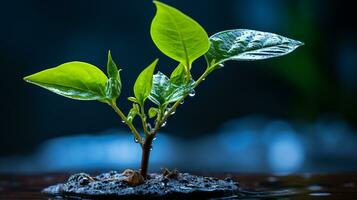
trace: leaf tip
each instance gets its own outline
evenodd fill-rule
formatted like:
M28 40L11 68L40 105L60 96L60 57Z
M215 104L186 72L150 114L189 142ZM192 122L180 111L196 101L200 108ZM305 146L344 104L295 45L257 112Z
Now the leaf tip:
M113 61L112 59L111 50L109 48L108 53L108 60L107 58L108 62Z
M156 4L160 4L162 2L156 1L158 0L153 0L153 3Z
M157 64L159 60L159 58L156 58L154 61L155 64Z
M23 77L22 79L27 82L29 81L29 77L31 76L25 76L27 77Z
M32 81L33 77L33 75L29 75L24 77L23 78L24 81L29 83L33 83L33 79Z

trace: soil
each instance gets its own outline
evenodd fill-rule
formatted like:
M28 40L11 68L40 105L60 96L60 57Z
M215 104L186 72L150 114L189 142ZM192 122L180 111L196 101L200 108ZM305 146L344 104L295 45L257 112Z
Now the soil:
M131 170L126 170L121 173L114 171L103 173L94 177L84 173L75 174L70 177L66 183L57 184L44 189L42 192L46 195L52 197L59 197L69 199L78 199L82 198L89 199L172 199L187 199L189 198L202 199L222 197L233 196L231 195L239 196L240 190L239 184L230 178L226 178L223 180L211 177L196 176L188 173L180 173L176 170L170 171L165 168L161 174L149 174L147 180L144 181L143 177L137 171Z

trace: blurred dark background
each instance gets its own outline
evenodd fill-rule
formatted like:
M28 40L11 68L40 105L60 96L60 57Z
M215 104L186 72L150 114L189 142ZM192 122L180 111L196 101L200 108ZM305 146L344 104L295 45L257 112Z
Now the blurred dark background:
M356 137L357 113L357 67L354 61L357 57L355 21L355 6L347 1L299 0L229 0L189 1L167 0L163 2L174 6L198 21L210 35L226 29L245 28L277 33L304 42L305 46L286 56L265 61L251 62L228 62L223 69L212 74L197 90L195 98L187 99L164 129L161 142L159 134L156 144L167 145L174 140L178 149L190 149L191 153L208 165L207 169L247 171L253 166L261 165L256 171L285 171L357 170ZM101 103L76 101L64 98L24 82L21 77L70 61L77 60L91 63L104 70L109 48L117 64L122 68L123 91L118 104L123 110L128 111L130 104L125 98L132 95L132 87L138 73L155 58L161 58L157 69L168 74L177 64L158 51L151 40L149 32L150 24L156 9L150 0L117 1L93 1L87 0L65 1L46 1L42 0L22 1L16 0L0 2L0 35L1 97L0 169L4 171L11 170L33 170L86 168L82 165L53 168L38 163L47 161L34 156L58 144L66 148L68 144L64 140L74 145L78 142L84 146L75 149L80 153L103 152L94 148L108 148L107 141L116 141L117 132L127 134L127 130L109 107ZM178 162L170 162L170 156L166 161L160 154L166 151L164 146L160 150L152 158L160 163L192 169L201 164L181 164L177 155L185 156L184 151L177 151L172 159ZM229 160L239 160L229 165L222 160L211 161L204 156L210 150L220 152L217 156L221 158L230 144L232 156ZM115 150L113 157L139 150L138 146L134 145ZM292 168L274 168L274 159L287 163L299 162ZM203 60L194 63L193 72L197 77L204 69ZM45 155L51 157L76 153L69 147L66 152ZM140 161L138 156L127 156L122 159L133 159L133 165ZM101 159L91 167L109 168L113 165L100 165ZM279 154L271 157L265 154L265 148ZM125 163L115 159L113 166L125 167ZM256 152L248 155L247 162L242 157L243 152ZM277 136L270 140L270 131ZM104 138L102 147L98 138ZM265 140L269 136L265 144L256 142ZM84 139L76 134L86 134ZM73 144L68 140L74 135ZM287 142L279 146L281 140ZM217 140L223 143L216 146ZM271 145L278 141L278 146ZM85 156L84 160L92 159ZM60 139L47 141L54 138Z

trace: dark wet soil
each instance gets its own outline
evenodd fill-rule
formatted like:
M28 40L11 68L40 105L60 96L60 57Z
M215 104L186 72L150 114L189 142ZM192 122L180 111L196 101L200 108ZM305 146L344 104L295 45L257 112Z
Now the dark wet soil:
M357 199L357 173L349 172L351 173L308 174L300 174L284 176L280 175L264 174L239 174L235 173L231 174L223 173L203 173L201 177L209 176L213 177L217 177L223 180L227 176L231 177L234 181L239 181L239 187L240 193L227 197L219 198L208 198L209 199L234 199L255 200L259 199L280 200L299 200L303 199L314 200ZM75 199L79 200L75 196L69 197L49 197L40 192L44 188L54 184L66 182L70 174L66 173L54 174L49 174L45 173L41 174L22 175L18 174L0 174L0 200L7 200L11 199L22 200ZM208 199L204 197L198 196L193 199ZM83 184L88 181L84 180ZM84 198L87 200L92 198ZM189 198L181 198L184 199L191 199Z
M217 178L192 175L188 173L180 173L177 171L164 170L162 174L150 174L146 181L142 181L134 175L135 171L127 170L121 173L114 171L103 173L94 177L84 173L75 174L70 177L66 183L58 184L47 188L42 191L46 195L54 197L74 198L107 199L180 199L197 198L201 199L217 197L225 197L240 194L239 184L230 178L226 178L223 180Z

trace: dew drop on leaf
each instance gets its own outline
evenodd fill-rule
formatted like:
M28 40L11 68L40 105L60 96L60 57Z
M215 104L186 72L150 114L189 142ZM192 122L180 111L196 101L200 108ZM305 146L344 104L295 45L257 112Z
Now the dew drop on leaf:
M176 111L177 110L173 110L170 115L174 115Z
M221 63L217 65L222 68L223 66L224 68L224 64Z

